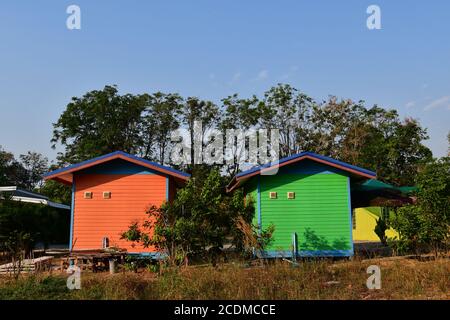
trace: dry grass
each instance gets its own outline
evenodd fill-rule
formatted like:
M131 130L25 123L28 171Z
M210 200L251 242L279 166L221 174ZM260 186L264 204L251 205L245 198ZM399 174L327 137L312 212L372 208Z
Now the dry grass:
M161 276L149 272L133 273L123 273L112 275L105 273L91 273L86 272L82 274L82 289L73 291L65 289L65 275L55 275L25 276L17 281L5 278L0 278L0 299L174 299L450 299L450 266L448 258L428 261L421 261L413 259L391 259L364 260L331 262L327 261L310 261L300 263L298 267L293 267L287 262L278 262L260 267L246 267L236 264L221 265L215 268L209 266L201 267L190 267L165 271ZM366 272L367 267L373 264L380 265L382 278L382 288L378 290L368 290L365 282L369 276Z

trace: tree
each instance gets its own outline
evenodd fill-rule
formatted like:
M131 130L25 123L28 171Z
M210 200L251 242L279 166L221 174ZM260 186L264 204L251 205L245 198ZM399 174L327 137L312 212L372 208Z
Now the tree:
M416 251L421 248L425 247L433 249L436 255L440 249L445 249L448 245L449 241L450 223L450 158L446 157L438 160L434 160L426 165L420 173L417 180L418 191L416 204L400 208L396 217L393 221L393 227L399 232L401 245L407 249Z
M149 98L147 94L139 95L126 94L119 96L117 86L105 86L104 90L96 90L88 92L80 98L74 96L54 126L52 142L54 149L57 143L61 143L66 151L58 157L61 163L74 163L119 150L135 154L142 143L141 138L141 115L148 104Z
M224 112L219 127L225 137L226 137L226 130L234 130L238 129L247 132L257 125L260 111L258 106L260 102L256 96L249 99L240 99L237 93L222 100ZM232 146L230 153L226 156L232 159L225 164L225 169L229 176L233 176L239 171L240 167L239 158L240 160L243 150L239 145L240 141L233 141L231 142L227 141L228 147Z
M152 150L155 155L153 159L161 164L167 163L168 161L169 149L171 145L171 132L179 128L179 119L181 111L181 104L182 98L176 94L167 94L158 92L149 96L149 106L146 110L147 112L144 118L144 123L149 126L143 129L147 137L145 141L146 150Z
M12 185L21 187L26 188L28 185L28 175L27 171L20 162L17 161L12 153L3 150L0 145L0 185Z
M72 192L71 187L67 185L57 182L53 180L46 180L39 191L42 194L48 197L52 201L69 205L71 204Z
M398 113L394 110L386 110L377 106L367 109L362 101L355 103L349 100L338 100L332 96L328 101L314 107L311 118L312 126L312 132L309 137L310 145L310 151L329 156L349 163L376 171L379 178L395 185L405 185L413 184L419 168L425 163L431 159L431 151L421 143L428 138L426 132L416 120L407 118L403 121L399 120Z
M46 248L51 243L66 243L68 240L70 220L70 215L68 211L54 208L47 206L14 201L10 200L10 195L3 193L0 202L0 252L5 252L9 257L17 268L15 273L18 275L20 270L20 263L22 259L28 257L37 242L42 242Z
M287 84L279 84L265 92L263 100L258 105L259 113L259 117L258 121L261 128L270 129L279 129L280 135L280 157L286 157L306 150L310 133L310 121L311 113L314 102L310 97Z
M41 154L36 152L27 151L29 153L20 155L21 162L23 166L27 172L27 188L30 189L39 188L43 186L42 176L47 172L49 168L48 163L48 159Z
M182 123L186 126L189 133L190 139L190 168L191 172L194 169L195 159L194 139L198 138L201 142L203 147L205 137L205 133L215 125L217 124L220 118L220 110L215 104L210 101L205 101L195 97L188 97L183 106L181 112L181 119ZM194 125L196 121L201 122L202 126L201 137L194 137L195 129Z
M449 144L448 151L448 157L450 157L450 131L447 136L448 144Z
M252 204L244 201L241 191L229 196L224 193L224 181L217 170L212 170L206 179L202 183L191 178L186 186L178 191L176 197L172 203L165 203L160 207L152 206L147 210L148 218L143 224L134 223L122 234L122 238L135 242L142 243L145 247L154 246L159 250L167 254L170 262L174 264L178 264L193 256L204 255L213 259L227 241L229 237L237 234L238 230L235 221L242 216L246 221L250 220L254 211ZM239 237L233 237L232 242L238 241Z

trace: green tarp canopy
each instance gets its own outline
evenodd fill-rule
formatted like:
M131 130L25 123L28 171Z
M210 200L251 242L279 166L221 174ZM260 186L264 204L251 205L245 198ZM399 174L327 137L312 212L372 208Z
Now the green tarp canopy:
M414 202L412 198L408 197L409 194L417 190L417 187L411 186L398 187L375 179L365 180L365 183L356 184L352 184L351 193L352 191L352 207L354 208L361 207L376 206L397 207Z
M378 180L372 179L370 179L361 184L355 184L352 189L354 190L368 192L375 192L384 191L389 192L400 193L405 195L415 191L417 190L417 187L413 186L408 186L398 187Z

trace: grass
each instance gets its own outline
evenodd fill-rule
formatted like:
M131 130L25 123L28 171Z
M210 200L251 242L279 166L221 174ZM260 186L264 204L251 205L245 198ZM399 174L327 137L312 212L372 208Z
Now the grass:
M313 261L301 262L297 268L285 262L277 262L262 266L245 267L241 264L231 264L221 265L215 268L210 266L195 266L177 269L166 269L161 276L145 270L139 273L127 272L117 274L82 272L82 289L71 291L66 288L66 274L43 274L32 276L23 275L17 280L7 277L0 277L0 299L450 299L450 265L447 257L436 260L424 261L403 258L401 259L380 259L332 262L328 261ZM367 267L373 264L381 266L382 288L378 290L370 290L366 288Z

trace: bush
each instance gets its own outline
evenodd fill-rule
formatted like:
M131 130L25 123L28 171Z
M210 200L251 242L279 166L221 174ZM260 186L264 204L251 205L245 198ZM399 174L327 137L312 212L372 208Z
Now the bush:
M421 250L425 249L434 251L436 256L440 250L444 250L448 249L450 224L450 158L443 158L427 164L419 175L417 185L419 189L417 195L417 201L415 205L410 205L400 208L397 213L392 222L392 226L399 232L400 240L399 238L398 249L403 252L410 251L417 253Z

